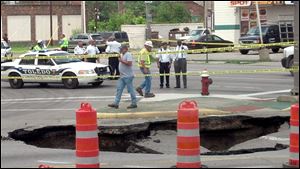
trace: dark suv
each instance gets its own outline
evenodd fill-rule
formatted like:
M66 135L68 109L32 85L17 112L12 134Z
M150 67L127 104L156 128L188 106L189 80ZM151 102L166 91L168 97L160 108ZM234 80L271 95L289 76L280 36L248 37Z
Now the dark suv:
M129 39L127 33L125 32L113 31L115 32L100 32L96 33L98 34L104 39L104 43L102 44L105 44L108 39L112 37L116 39L117 42L121 43L128 42L129 44ZM102 52L105 51L106 46L101 45L101 47L99 48Z
M85 46L85 47L89 45L89 41L91 40L95 40L96 41L96 45L99 49L100 51L100 48L104 46L103 43L104 45L106 41L100 34L94 33L90 34L77 34L70 37L68 50L69 52L73 52L75 47L76 47L79 41L82 41L84 46Z

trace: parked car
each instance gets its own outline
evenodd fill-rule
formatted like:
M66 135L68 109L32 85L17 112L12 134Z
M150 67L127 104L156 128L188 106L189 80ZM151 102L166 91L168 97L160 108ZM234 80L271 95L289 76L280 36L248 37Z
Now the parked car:
M180 40L187 40L191 38L194 38L210 34L212 33L207 29L203 28L197 28L199 29L192 30L189 34L189 35L178 38Z
M281 31L279 25L274 25L276 24L272 25L264 25L261 27L262 31L262 36L263 42L264 44L273 43L285 42L289 41L293 41L293 32L292 27L282 28L283 29L289 29L290 33L281 33ZM245 36L243 36L239 39L239 43L242 45L253 44L261 44L259 27L254 27L250 29ZM280 49L281 48L285 48L282 46L273 46L267 48L271 49L274 53L278 53ZM240 53L245 55L246 53L247 55L250 50L248 49L240 49ZM251 49L254 50L258 50L256 49Z
M290 46L290 47L285 48L283 53L283 57L281 61L281 63L283 67L288 69L293 67L294 63L294 46ZM291 70L291 74L293 75L294 74Z
M69 58L49 59L37 58L40 56L69 56L70 54L66 52L62 51L49 51L45 52L29 52L20 56L20 59L17 59L12 62L1 63L1 77L16 77L11 79L3 78L2 81L9 82L11 88L18 89L23 87L25 83L38 83L42 86L46 86L50 83L62 83L66 88L71 89L77 88L79 85L86 84L90 84L96 87L101 85L106 78L103 77L110 74L108 66L103 64L83 62L79 59L73 58Z
M194 50L192 49L197 49L214 48L228 47L232 47L234 46L233 42L226 40L225 40L220 37L216 35L210 34L202 36L196 36L192 37L186 41L188 43L186 43L189 49ZM197 42L198 42L211 43L209 44L197 44ZM214 44L215 43L217 44Z
M3 63L11 60L7 60L6 57L12 57L13 55L12 51L10 50L12 50L8 43L6 41L2 40L1 43L1 63Z
M89 41L91 40L95 40L96 41L96 45L99 49L99 51L102 46L101 45L105 44L105 40L101 35L96 33L95 34L91 33L93 34L77 34L70 37L69 41L69 45L68 50L69 52L73 52L75 47L76 47L79 41L82 41L84 46L85 46L85 47L89 45Z
M125 32L114 31L112 32L98 32L99 35L103 38L102 45L99 49L100 50L103 52L104 50L105 52L106 46L106 42L109 38L114 37L117 42L122 43L126 42L129 43L129 41L128 34Z

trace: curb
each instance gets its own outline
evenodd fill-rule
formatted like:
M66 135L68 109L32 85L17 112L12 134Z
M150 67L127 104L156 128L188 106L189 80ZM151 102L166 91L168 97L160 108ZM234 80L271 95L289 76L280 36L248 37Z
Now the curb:
M126 113L97 113L97 118L100 119L128 119L147 118L177 118L177 111L159 111L155 112L144 112ZM216 109L199 109L199 115L203 117L203 116L216 115L223 115L232 114L231 112L218 110Z
M299 102L299 96L279 96L278 98L277 96L277 101L280 102L286 102L295 103Z

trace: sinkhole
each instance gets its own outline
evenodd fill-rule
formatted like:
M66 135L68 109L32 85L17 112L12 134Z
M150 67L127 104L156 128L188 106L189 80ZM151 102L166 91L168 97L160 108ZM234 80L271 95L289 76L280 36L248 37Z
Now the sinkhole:
M220 117L214 116L200 119L201 146L209 150L209 152L202 153L208 155L219 155L236 154L251 153L261 151L274 151L287 148L287 145L278 144L274 147L268 147L252 149L248 149L229 151L230 148L238 144L272 133L278 132L280 126L285 123L289 123L289 117L284 117L278 116L262 118L263 117L237 116L224 116ZM165 141L170 141L166 148L169 146L176 150L176 129L177 127L176 120L169 120L165 121L149 122L124 126L98 126L99 145L101 151L123 152L130 153L140 153L163 154L166 152L160 150L159 148L154 148L143 143L151 142L157 147ZM22 141L27 144L42 148L69 149L75 149L75 127L71 125L66 126L48 126L32 130L22 129L18 129L9 133L9 138L15 140Z

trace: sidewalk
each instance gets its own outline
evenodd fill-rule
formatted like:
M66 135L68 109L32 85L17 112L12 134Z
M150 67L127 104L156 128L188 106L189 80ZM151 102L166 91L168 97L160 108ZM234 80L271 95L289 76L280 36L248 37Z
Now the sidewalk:
M125 106L130 103L128 99L123 103L119 109L112 109L107 107L105 108L97 109L98 115L98 119L152 119L167 118L176 119L177 115L177 109L180 103L185 100L194 100L198 103L199 113L200 118L208 116L240 115L242 114L247 115L264 115L264 112L270 115L270 112L273 112L273 116L289 116L288 112L291 105L291 103L287 102L278 102L272 99L260 99L237 96L216 95L214 96L202 96L198 94L183 95L177 94L160 94L154 98L148 99L140 98L139 104L137 109L128 110Z

